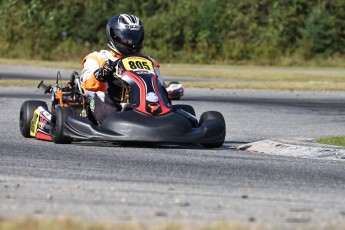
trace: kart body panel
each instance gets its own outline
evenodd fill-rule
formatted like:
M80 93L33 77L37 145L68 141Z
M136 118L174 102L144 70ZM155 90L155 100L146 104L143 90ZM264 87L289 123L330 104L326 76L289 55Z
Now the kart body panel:
M109 141L130 142L183 143L197 143L201 144L206 143L219 142L225 134L225 127L220 127L220 123L216 120L210 120L201 124L198 128L194 128L188 118L178 113L173 112L162 116L148 116L133 110L113 114L106 119L99 127L87 119L79 116L69 116L65 124L65 128L64 135L77 140Z
M49 135L50 127L50 123L52 114L47 110L41 106L39 106L34 112L33 117L31 121L30 128L30 136L38 139L51 141L51 136Z

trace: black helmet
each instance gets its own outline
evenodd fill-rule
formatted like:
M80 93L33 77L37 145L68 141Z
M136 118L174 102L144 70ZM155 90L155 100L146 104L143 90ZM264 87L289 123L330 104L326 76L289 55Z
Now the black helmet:
M106 28L106 35L108 43L109 48L122 55L141 54L144 41L144 29L141 20L137 17L133 15L124 14L120 14L112 17L108 22Z

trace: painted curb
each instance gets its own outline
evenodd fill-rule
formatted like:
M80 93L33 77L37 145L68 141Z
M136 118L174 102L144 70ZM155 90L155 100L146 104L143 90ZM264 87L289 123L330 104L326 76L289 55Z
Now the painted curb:
M300 138L296 139L271 139L255 142L250 143L238 146L237 149L245 151L261 153L273 155L286 156L298 157L305 158L322 159L341 160L345 160L345 148L341 147L320 144L314 143L312 138Z

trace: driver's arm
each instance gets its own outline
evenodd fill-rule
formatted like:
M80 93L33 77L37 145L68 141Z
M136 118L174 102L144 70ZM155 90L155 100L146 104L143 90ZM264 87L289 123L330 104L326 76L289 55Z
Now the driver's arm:
M81 76L82 87L86 90L93 91L106 91L106 85L105 80L106 82L107 77L112 76L115 70L115 67L114 62L105 59L101 57L100 57L99 53L95 52L94 52L85 57L82 63L83 67L83 68Z

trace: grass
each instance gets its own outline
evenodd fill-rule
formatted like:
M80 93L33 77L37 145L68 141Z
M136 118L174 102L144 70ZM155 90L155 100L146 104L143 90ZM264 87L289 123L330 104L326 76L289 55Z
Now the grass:
M0 58L0 64L7 65L27 66L38 66L56 68L75 69L80 69L81 67L81 61L79 62L63 61L59 62L45 61L38 60L18 59L12 59Z
M136 222L117 224L109 223L111 222L93 223L86 222L69 218L42 219L26 218L21 219L5 220L0 219L0 230L49 230L123 230L192 230L244 230L281 229L286 229L286 227L272 226L263 227L256 223L219 223L211 225L177 224L176 223L170 224L165 223L156 225L144 225ZM304 227L295 225L295 227L302 230L305 229L328 229L337 230L344 229L345 225L342 223L332 223L322 228L315 226Z
M206 65L194 65L172 64L162 64L160 69L163 76L187 77L192 80L182 79L179 81L186 87L209 88L238 89L282 90L307 90L330 91L345 91L345 69L331 69L324 68L320 69L288 67L269 67L247 66ZM57 62L26 60L0 59L0 64L40 66L67 69L75 69L77 70L81 68L80 63L76 62ZM0 80L0 86L36 86L36 81ZM196 81L192 78L198 78Z
M345 147L345 136L330 136L326 137L323 137L316 140L317 143L324 144L339 146Z
M345 82L345 69L336 69L339 70L344 70L343 72L329 71L332 69L326 68L318 69L308 68L282 67L269 67L247 66L227 66L217 65L219 66L211 65L191 65L169 64L161 64L161 71L163 76L170 76L193 77L212 79L224 79L239 80L262 81L291 81L296 82L319 81Z
M23 218L25 219L12 220L8 220L0 221L0 230L23 230L21 229L30 230L72 230L145 230L149 229L158 230L187 230L191 229L200 230L245 230L254 229L258 230L263 229L256 224L225 224L221 223L213 225L207 226L191 226L176 224L162 224L154 226L147 226L136 223L113 224L108 222L98 223L90 223L74 220L69 218L49 219L44 219L40 220L31 218Z
M0 80L0 87L37 87L40 82L39 80ZM47 80L45 80L43 81L50 84L54 84L55 81L51 79Z
M244 89L267 90L302 90L325 91L345 91L345 82L339 83L338 84L331 82L324 83L312 82L288 82L284 81L276 82L257 81L249 82L207 82L185 82L181 81L184 86L188 88L189 87L201 88L220 89Z

